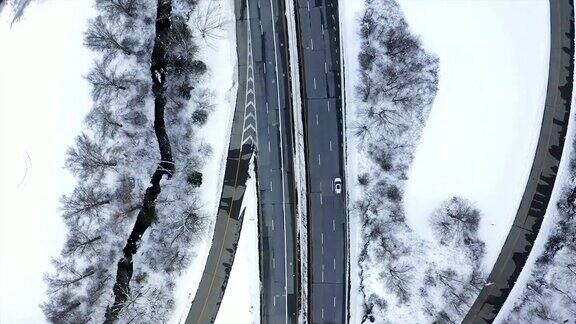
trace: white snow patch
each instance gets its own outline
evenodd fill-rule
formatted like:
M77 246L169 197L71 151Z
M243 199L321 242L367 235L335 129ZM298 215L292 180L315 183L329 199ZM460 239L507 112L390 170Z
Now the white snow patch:
M217 324L240 323L260 323L260 287L259 264L258 228L257 195L256 182L253 159L252 160L249 173L250 177L246 185L246 190L241 208L244 212L243 224L235 257L227 287L215 322Z
M355 115L354 110L355 105L354 100L354 86L357 82L359 68L357 56L360 51L361 39L358 35L359 20L364 8L364 1L342 1L339 5L340 28L342 49L342 55L345 79L343 84L346 95L344 96L346 113L345 117L347 134L346 137L347 142L346 157L346 173L347 193L349 201L354 201L358 199L359 192L354 184L358 171L356 168L358 164L357 150L347 148L358 147L353 135L350 131L353 124ZM353 323L358 317L358 312L362 304L362 298L358 298L359 294L358 289L359 289L358 274L359 269L357 264L359 250L358 246L360 237L360 225L357 218L349 218L349 245L350 249L349 253L350 264L349 275L350 283L349 316Z
M11 27L11 8L7 7L0 13L0 323L42 323L46 321L39 307L46 297L43 273L51 269L50 258L58 255L64 241L66 231L60 216L59 199L62 194L72 191L76 183L70 173L63 169L66 149L74 142L74 137L81 132L84 117L91 107L89 84L84 78L92 64L93 54L83 46L83 35L88 19L95 14L91 1L49 1L30 6L21 20Z
M485 268L489 270L496 259L513 221L526 184L533 160L542 118L547 84L549 57L549 14L548 1L463 1L419 1L399 0L411 29L422 37L423 46L440 57L439 89L411 169L405 195L405 205L408 223L420 237L431 239L432 235L427 218L446 199L458 195L475 201L482 214L479 236L486 244Z

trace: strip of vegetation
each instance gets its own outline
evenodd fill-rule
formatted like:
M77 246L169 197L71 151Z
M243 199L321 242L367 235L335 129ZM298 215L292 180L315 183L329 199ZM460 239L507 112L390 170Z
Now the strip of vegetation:
M202 182L201 168L210 154L210 148L194 137L196 130L205 123L212 109L212 93L198 86L206 69L204 63L195 59L197 49L188 25L188 18L195 7L196 0L157 0L155 4L142 0L95 0L99 15L91 21L85 35L85 45L101 55L86 78L92 85L93 106L86 119L86 128L69 151L66 167L79 178L78 185L72 193L62 198L63 217L69 232L61 255L53 260L55 270L47 275L48 299L42 306L47 319L55 323L115 322L152 323L167 321L173 307L174 280L189 264L194 243L203 232L205 217L200 210L199 186Z
M442 204L428 219L435 235L433 240L424 239L413 232L406 221L403 204L404 187L415 149L428 116L431 105L438 89L438 59L423 49L419 40L411 34L398 4L394 1L365 0L365 9L360 24L361 49L358 57L360 69L355 94L358 103L355 110L353 134L358 145L359 170L367 170L358 175L357 184L361 198L353 202L353 214L359 219L361 227L361 244L359 258L359 289L363 299L362 322L458 322L466 313L483 283L484 274L479 270L484 251L484 245L477 236L480 213L470 201L456 196Z

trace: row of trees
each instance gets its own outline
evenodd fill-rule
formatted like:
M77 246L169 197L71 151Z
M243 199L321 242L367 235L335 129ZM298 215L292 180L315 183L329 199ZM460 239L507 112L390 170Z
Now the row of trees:
M436 57L424 51L418 38L411 34L398 4L392 1L365 0L365 10L360 22L361 49L359 55L359 81L355 89L357 105L353 129L359 152L371 166L364 165L361 169L370 171L359 174L357 181L362 197L354 202L354 213L359 217L362 228L362 245L359 256L360 289L364 299L363 322L395 322L402 321L457 322L462 318L483 284L485 275L479 270L484 253L484 245L477 237L480 214L470 201L462 198L452 198L440 206L429 218L435 240L424 240L411 230L406 222L403 204L404 186L413 155L438 87L438 61ZM441 258L458 255L459 266L443 264ZM431 254L425 253L432 249L436 252Z
M550 215L555 223L546 242L543 251L536 261L530 278L523 288L521 298L517 301L508 317L506 322L515 323L571 323L576 317L576 150L576 142L573 142L568 169L568 176L563 179L559 177L557 183L563 188L558 197L556 207Z
M54 270L45 276L48 287L47 300L42 306L47 319L55 323L113 322L152 323L165 321L172 311L174 280L189 264L194 243L203 232L205 219L200 207L199 187L202 182L202 170L211 150L196 137L196 130L204 124L213 108L211 92L201 87L202 77L206 69L205 64L196 58L198 49L187 21L195 8L196 0L95 0L99 15L91 20L85 35L85 45L100 55L85 78L92 86L93 106L85 121L85 129L68 152L66 167L79 179L75 190L62 198L62 214L69 231L61 255L54 259ZM159 11L160 5L171 10ZM159 22L165 22L160 32Z

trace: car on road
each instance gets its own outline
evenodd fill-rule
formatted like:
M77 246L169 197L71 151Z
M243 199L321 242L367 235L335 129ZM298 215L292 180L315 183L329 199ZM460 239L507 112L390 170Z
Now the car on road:
M336 194L340 194L342 190L342 182L341 178L338 177L334 179L334 191Z

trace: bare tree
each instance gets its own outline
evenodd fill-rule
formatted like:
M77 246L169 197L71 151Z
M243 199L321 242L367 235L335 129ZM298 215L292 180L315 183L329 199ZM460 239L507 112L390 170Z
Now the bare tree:
M122 14L130 18L136 18L138 12L142 7L141 0L96 0L96 7L101 10L114 16L118 13Z
M83 133L76 138L76 145L68 149L65 166L76 175L83 179L87 178L94 175L98 178L102 176L102 173L116 166L117 162L114 158L110 156L111 154L104 149L101 143L93 142L87 134Z
M388 289L394 293L401 303L406 303L410 298L410 287L413 281L413 267L407 263L402 261L391 261L386 265L386 269L381 272L380 275L384 280Z
M436 234L440 236L440 242L444 244L454 241L461 243L469 243L466 241L475 237L479 226L480 218L480 212L473 206L472 202L460 197L453 197L441 205L432 215L430 219L432 227Z
M96 272L92 267L83 268L77 264L73 258L56 258L51 261L56 271L54 274L45 275L45 280L48 285L49 293L55 293L61 290L68 290L79 286L83 281L91 276Z
M112 30L114 29L107 24L101 16L99 16L90 21L88 29L85 34L85 45L93 50L112 54L119 51L127 55L131 55L136 54L137 39L127 36L122 37L121 32Z
M86 119L86 124L90 126L100 138L100 142L106 138L113 138L117 133L123 126L120 116L117 116L116 112L107 105L100 102L95 105L87 116Z
M93 68L85 78L92 84L92 95L94 100L98 101L103 99L107 101L126 93L129 89L137 83L134 73L119 73L116 71L116 67L111 66L111 56L106 56L102 60L96 61Z
M200 7L195 10L195 15L192 19L193 26L203 40L209 43L214 40L221 38L227 22L222 14L222 10L219 1L211 0L204 6Z
M98 218L105 207L112 202L111 195L102 189L89 185L79 185L70 196L65 196L61 199L62 203L63 216L71 225L78 222L81 217L85 215Z

